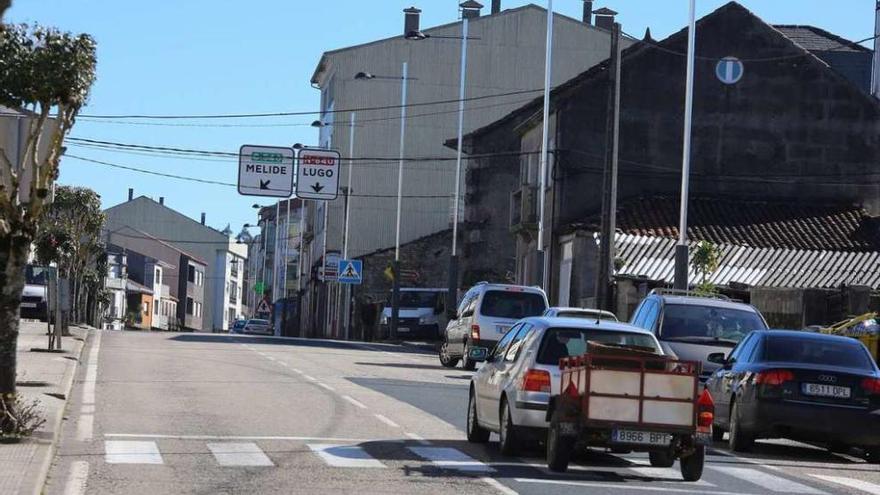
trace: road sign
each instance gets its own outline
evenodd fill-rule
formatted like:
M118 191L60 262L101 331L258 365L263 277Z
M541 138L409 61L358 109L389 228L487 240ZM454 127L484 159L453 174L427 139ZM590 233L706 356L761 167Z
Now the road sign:
M245 145L240 148L239 162L238 191L241 195L280 197L288 198L292 195L294 170L294 153L291 148L264 146Z
M254 288L253 289L255 293L259 294L263 294L263 293L265 289L265 284L261 281L259 281L254 284Z
M338 280L340 283L351 284L362 284L362 260L341 260L339 265L340 269L338 276Z
M730 85L735 84L740 81L744 73L744 67L742 62L738 58L730 56L722 58L716 65L716 75L722 83Z
M258 305L258 306L255 312L259 314L271 314L271 309L269 304L267 300L266 299L262 299Z
M333 252L328 252L323 266L319 268L319 276L322 281L336 281L338 276L341 257L339 253Z
M305 148L299 151L297 162L298 166L296 188L296 196L301 199L324 200L333 200L337 198L339 186L339 172L340 156L339 151Z

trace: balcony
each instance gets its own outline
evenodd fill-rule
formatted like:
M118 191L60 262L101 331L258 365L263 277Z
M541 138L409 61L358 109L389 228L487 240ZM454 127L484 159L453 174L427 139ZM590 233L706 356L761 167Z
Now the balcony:
M511 193L509 226L512 232L517 233L535 230L537 227L537 196L538 190L537 186L523 185L520 189L516 190Z

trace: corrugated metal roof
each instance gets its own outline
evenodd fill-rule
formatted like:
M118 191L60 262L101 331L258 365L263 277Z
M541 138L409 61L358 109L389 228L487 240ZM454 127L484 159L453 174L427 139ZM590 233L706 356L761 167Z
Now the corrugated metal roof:
M834 288L843 285L863 285L880 289L880 252L852 252L766 248L758 248L728 244L720 244L721 258L718 270L709 277L709 281L717 285L728 285L733 282L759 287L810 288ZM675 239L624 234L617 234L615 238L617 255L624 263L617 276L646 277L652 280L673 283ZM701 282L691 266L689 270L689 280Z

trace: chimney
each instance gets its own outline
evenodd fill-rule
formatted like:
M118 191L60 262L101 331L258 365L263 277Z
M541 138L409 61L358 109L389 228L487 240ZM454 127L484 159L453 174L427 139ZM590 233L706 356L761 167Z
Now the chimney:
M160 197L159 199L159 203L160 205L164 205L164 197Z
M582 20L584 24L591 25L592 21L593 1L591 0L584 0L583 12L583 16Z
M460 6L462 18L472 19L480 17L483 5L478 2L474 0L468 0L458 5Z
M199 222L203 225L205 225L206 219L206 215L203 211L203 213L201 213L201 222Z
M501 12L501 0L492 0L491 9L491 14L497 14Z
M596 15L595 22L595 26L600 28L605 29L610 31L615 23L615 17L618 13L608 8L604 7L591 12Z
M405 19L404 32L404 36L406 36L410 33L420 31L420 16L421 10L415 7L404 9Z
M133 199L134 190L133 188L129 188L128 191L128 201L134 200Z

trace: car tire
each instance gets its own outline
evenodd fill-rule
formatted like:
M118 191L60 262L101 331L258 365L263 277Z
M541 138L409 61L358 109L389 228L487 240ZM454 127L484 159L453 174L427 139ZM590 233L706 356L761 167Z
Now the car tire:
M754 442L754 437L744 430L741 425L740 411L740 407L735 400L731 408L730 419L730 430L728 433L728 440L730 449L735 452L746 452L752 449Z
M669 452L663 451L649 451L649 457L650 463L652 467L657 467L668 468L673 466L675 461L674 455Z
M448 349L448 342L444 339L439 349L438 354L439 359L442 366L448 368L453 368L459 363L459 358L456 358L449 356Z
M484 443L488 442L490 435L489 431L479 425L476 407L475 391L472 387L469 396L467 423L467 440L472 443Z
M519 450L519 432L517 427L513 423L509 405L505 397L501 403L500 411L499 432L499 448L502 454L506 456L514 456L518 454Z
M685 482L694 482L699 481L702 476L705 460L705 445L697 445L694 452L690 455L686 457L682 457L679 462L680 464L680 471Z
M880 464L880 447L865 448L865 457L868 462L874 464Z
M558 422L552 420L548 430L548 434L546 444L546 457L548 468L552 471L562 473L567 470L574 448L574 438L564 436L559 432Z
M712 428L712 440L715 442L722 442L724 438L725 430L719 426L713 423Z

